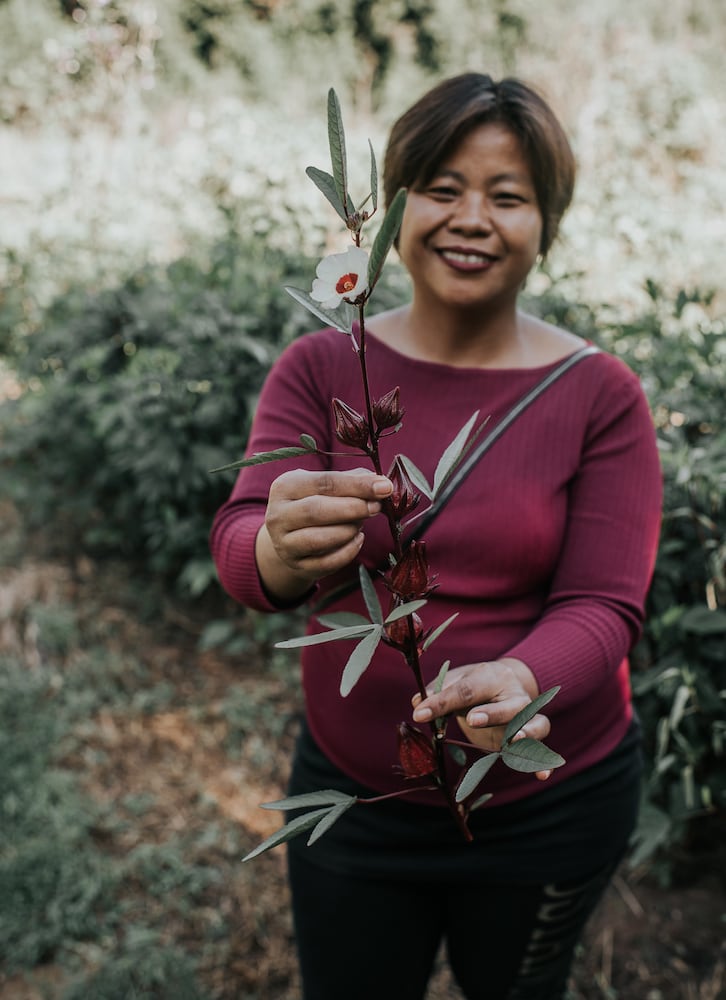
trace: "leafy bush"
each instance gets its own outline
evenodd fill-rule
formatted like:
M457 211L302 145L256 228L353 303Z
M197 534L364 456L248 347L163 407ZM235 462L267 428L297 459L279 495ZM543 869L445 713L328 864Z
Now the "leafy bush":
M258 389L274 356L305 320L282 289L283 281L293 281L302 264L270 249L263 260L259 245L227 239L218 244L204 263L186 257L164 269L149 269L133 274L118 288L91 294L76 287L52 304L40 328L22 341L14 366L25 392L0 407L3 473L7 487L33 527L44 527L64 552L83 549L142 561L149 573L176 577L185 590L200 594L214 577L206 545L212 515L230 490L232 475L210 475L208 471L242 454Z

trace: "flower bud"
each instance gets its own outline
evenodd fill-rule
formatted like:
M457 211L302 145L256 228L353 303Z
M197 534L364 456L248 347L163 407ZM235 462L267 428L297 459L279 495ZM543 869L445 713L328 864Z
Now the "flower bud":
M411 652L424 636L424 630L421 618L414 612L411 616L413 623L413 639L410 632L408 621L409 615L397 619L385 626L383 640L406 655Z
M418 505L421 498L407 472L404 466L400 456L396 456L387 475L393 485L393 490L388 499L395 517L399 520L415 509Z
M402 420L404 412L400 404L400 388L396 387L381 397L372 404L372 410L376 425L379 431L397 426Z
M435 589L434 578L429 576L425 541L419 541L413 540L399 561L391 568L384 579L387 587L395 594L404 601L425 598Z
M332 403L335 422L335 435L341 443L361 449L366 449L369 441L369 430L367 421L362 415L337 398L333 398Z
M436 771L437 767L435 753L430 740L419 730L407 722L400 722L398 726L398 749L400 766L406 778L424 777Z

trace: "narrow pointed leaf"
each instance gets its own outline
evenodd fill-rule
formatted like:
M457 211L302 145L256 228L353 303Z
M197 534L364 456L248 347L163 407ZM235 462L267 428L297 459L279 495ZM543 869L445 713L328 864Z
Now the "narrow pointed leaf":
M401 454L400 459L406 470L409 477L417 489L430 500L433 496L433 491L425 476L409 458Z
M376 211L378 206L378 173L375 155L372 143L369 138L370 160L371 165L370 174L370 185L372 205L373 211Z
M446 660L441 667L434 684L434 693L437 694L441 692L451 662L450 660ZM457 615L453 615L451 621Z
M492 753L479 759L471 766L462 779L456 791L456 802L463 802L476 788L483 779L499 757L499 753Z
M372 621L378 625L383 624L383 612L371 578L364 566L359 566L359 577L364 600Z
M453 744L447 744L447 749L451 757L458 766L461 767L465 766L467 762L467 756L465 750L460 746Z
M480 411L476 411L462 428L451 443L446 449L439 460L434 476L433 495L436 496L458 462L463 452L469 436Z
M503 740L505 744L532 718L547 704L553 699L560 690L560 686L556 686L544 692L538 696L515 715L506 727Z
M272 802L265 803L260 806L265 809L285 811L314 806L331 806L352 800L351 805L355 798L335 789L325 789L293 796Z
M378 280L386 258L394 242L400 227L406 203L406 189L400 189L395 196L384 218L373 244L369 258L368 277L368 286L371 290Z
M365 625L353 626L334 629L327 632L293 638L275 643L275 648L297 648L346 639L360 638L378 626L368 623Z
M328 814L320 820L313 830L308 840L308 846L310 846L332 827L337 820L354 805L357 800L355 797L349 797L348 801L342 802L333 808Z
M303 447L307 450L311 452L317 452L318 448L316 440L311 435L307 434L301 434L299 439Z
M313 166L309 166L305 171L308 176L328 200L339 216L345 221L347 220L346 214L336 186L334 178L327 172Z
M564 758L537 740L526 737L503 747L501 754L502 758L511 769L521 772L528 773L556 768L565 763Z
M318 615L317 620L327 628L331 628L335 629L343 627L362 626L370 626L372 623L362 615L352 612L344 611L330 613L326 615Z
M419 599L402 604L393 610L385 619L385 624L389 624L397 620L417 611L428 602L424 599Z
M382 626L377 626L354 649L345 666L341 680L340 693L342 697L347 697L369 665L381 639L382 633Z
M434 630L426 639L423 644L422 648L424 651L429 648L434 641L449 627L458 616L459 612L455 613L434 629Z
M470 808L470 812L471 812L479 808L493 797L492 793L485 793L477 798Z
M328 94L328 135L334 183L341 204L347 212L347 159L345 137L341 109L336 92L331 88Z
M331 310L324 307L316 301L305 291L289 286L285 286L285 291L299 303L324 322L328 326L332 327L343 333L350 334L352 330L352 313L346 308Z
M210 470L210 474L240 469L246 467L263 464L310 453L310 449L303 447L291 446L274 450L269 452L257 453L247 458Z
M243 863L249 861L270 849L288 841L308 829L314 826L330 811L330 807L326 807L296 818L266 839L242 859Z

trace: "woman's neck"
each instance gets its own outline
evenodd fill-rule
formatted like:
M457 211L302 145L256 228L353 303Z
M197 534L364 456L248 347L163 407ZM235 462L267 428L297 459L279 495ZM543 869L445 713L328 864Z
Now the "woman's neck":
M525 336L522 328L527 326L527 318L514 308L485 316L446 309L435 310L414 303L372 318L368 325L372 332L394 349L407 356L457 367L514 367L526 365Z

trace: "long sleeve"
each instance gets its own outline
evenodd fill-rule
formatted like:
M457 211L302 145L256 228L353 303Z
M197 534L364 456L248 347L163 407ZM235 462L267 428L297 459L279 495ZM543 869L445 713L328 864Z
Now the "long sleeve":
M560 683L558 711L584 699L601 685L603 673L616 671L638 638L643 623L644 603L657 551L661 504L661 477L653 426L646 400L635 377L630 372L616 394L609 392L595 402L579 468L569 488L567 520L563 544L543 614L528 634L506 653L525 662L535 673L542 691Z

